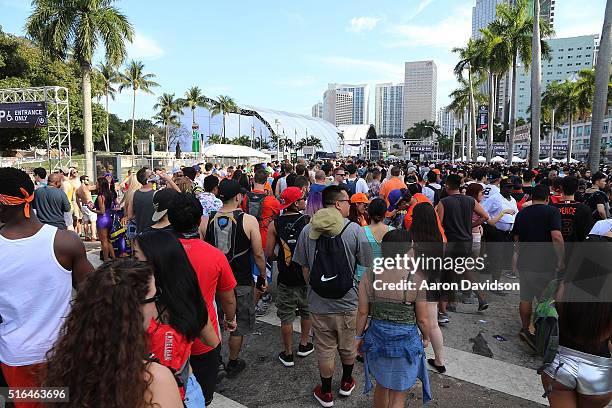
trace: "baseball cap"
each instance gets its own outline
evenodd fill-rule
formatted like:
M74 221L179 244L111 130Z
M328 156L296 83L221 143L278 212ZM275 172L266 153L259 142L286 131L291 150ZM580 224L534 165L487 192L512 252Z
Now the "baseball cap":
M299 200L303 197L303 193L301 189L297 187L287 187L280 195L280 203L281 201L280 209L283 210L290 206L292 204Z
M230 179L225 179L218 185L219 192L218 196L222 201L226 201L234 197L239 194L243 194L246 192L240 185L238 181Z
M414 173L416 172L416 168L412 166L411 166L407 168L407 173Z
M430 171L432 171L438 175L442 174L441 173L440 169L436 168L434 168Z
M339 211L334 208L322 208L316 212L316 214L312 217L316 217L316 223L321 228L310 228L309 233L309 238L314 240L318 239L323 231L327 231L326 236L329 232L329 236L338 236L344 227L344 219Z
M157 222L166 215L169 208L172 204L175 198L179 193L175 189L171 188L164 188L155 192L153 198L153 206L155 211L152 216L152 221Z
M108 172L105 172L103 175L103 177L112 177L112 173Z
M364 203L368 204L369 202L367 195L364 193L356 193L352 195L350 201L352 203Z
M400 201L401 199L406 198L407 190L408 189L395 189L390 192L388 198L390 203L388 209L389 212L394 211L397 205Z
M197 164L193 166L193 167L196 172L200 172L201 170L200 166Z
M61 172L65 175L68 175L69 174L69 170L68 167L62 166L64 167L60 167L59 170Z

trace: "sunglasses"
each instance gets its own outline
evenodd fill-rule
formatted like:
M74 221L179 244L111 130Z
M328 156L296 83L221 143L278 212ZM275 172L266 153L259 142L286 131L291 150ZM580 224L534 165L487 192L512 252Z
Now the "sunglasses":
M156 287L156 292L151 298L147 298L142 301L141 300L141 304L147 304L156 302L160 300L161 296L161 289L158 287Z

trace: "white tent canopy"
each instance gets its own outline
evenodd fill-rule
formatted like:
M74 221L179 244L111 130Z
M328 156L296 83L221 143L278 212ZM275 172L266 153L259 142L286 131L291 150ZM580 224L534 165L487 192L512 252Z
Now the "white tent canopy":
M500 156L496 156L491 159L492 164L493 163L502 163L506 161L506 159L505 159Z
M517 156L513 156L513 163L524 163L528 161L525 159L523 159Z
M478 162L486 162L486 158L483 156L478 156L476 160Z
M213 144L202 149L202 154L205 158L212 159L239 159L243 162L257 162L268 161L270 160L270 156L247 146L224 144Z

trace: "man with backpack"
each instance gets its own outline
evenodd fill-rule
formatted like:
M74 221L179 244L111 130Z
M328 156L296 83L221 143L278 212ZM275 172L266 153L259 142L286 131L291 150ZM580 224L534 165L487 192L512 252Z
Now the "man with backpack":
M356 264L367 265L363 244L368 245L364 230L357 224L346 220L349 214L350 200L344 187L332 185L323 190L322 195L324 207L315 213L311 221L302 231L299 237L293 260L302 267L305 282L309 285L308 296L308 303L316 345L315 350L317 356L321 382L313 391L315 399L324 407L333 407L333 397L331 386L334 370L336 350L339 352L343 370L339 394L348 397L356 386L352 373L356 354L355 347L356 319L358 299L355 283Z
M229 361L225 368L229 379L236 376L245 368L246 364L244 360L238 358L244 335L249 333L254 329L255 317L254 288L263 293L267 289L265 263L259 225L255 217L242 211L239 206L243 199L244 192L236 180L225 179L219 185L219 197L224 204L218 212L211 211L205 232L205 241L222 251L228 260L237 283L235 290L237 330L230 333L229 346ZM253 287L253 262L259 271L256 288Z
M607 194L603 190L606 185L606 175L602 172L597 172L592 177L592 187L586 190L585 195L585 202L591 209L594 221L604 220L610 217L610 206Z
M345 169L348 174L348 177L345 183L348 186L349 198L356 193L363 193L367 194L369 190L368 186L366 182L363 178L359 178L357 174L357 167L352 163L347 165Z
M427 173L427 182L423 189L423 193L431 202L435 207L440 200L442 190L442 186L438 183L441 181L439 169L433 169Z
M269 226L265 253L268 260L276 259L278 268L277 295L276 301L277 309L277 315L281 321L281 334L285 349L279 355L279 359L285 367L294 366L292 344L293 322L296 316L296 309L299 313L301 326L301 337L297 353L298 357L306 357L314 351L314 347L309 341L309 335L311 327L307 297L307 288L300 265L292 260L300 233L310 220L309 216L301 213L305 208L306 196L299 187L288 187L281 195L283 215L273 221ZM278 255L275 255L275 248L278 248Z
M258 169L255 173L253 181L254 185L253 189L245 194L241 205L242 211L255 217L258 221L262 244L263 249L266 247L266 241L269 224L280 214L280 205L277 199L266 191L265 184L267 181L267 175L266 171L262 169ZM264 302L261 306L259 305L262 293L256 291L255 296L256 311L257 315L262 315L266 313L268 302ZM266 275L271 281L272 273L272 265L270 261L266 261ZM254 279L256 280L258 275L257 270L253 270ZM271 297L267 296L271 302Z

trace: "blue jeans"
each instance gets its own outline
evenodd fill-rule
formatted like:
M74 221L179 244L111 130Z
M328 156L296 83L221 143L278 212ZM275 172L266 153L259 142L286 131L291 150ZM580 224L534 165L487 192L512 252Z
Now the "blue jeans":
M206 406L205 401L202 390L200 385L192 373L188 378L187 383L185 387L185 399L184 403L187 408L200 408Z

